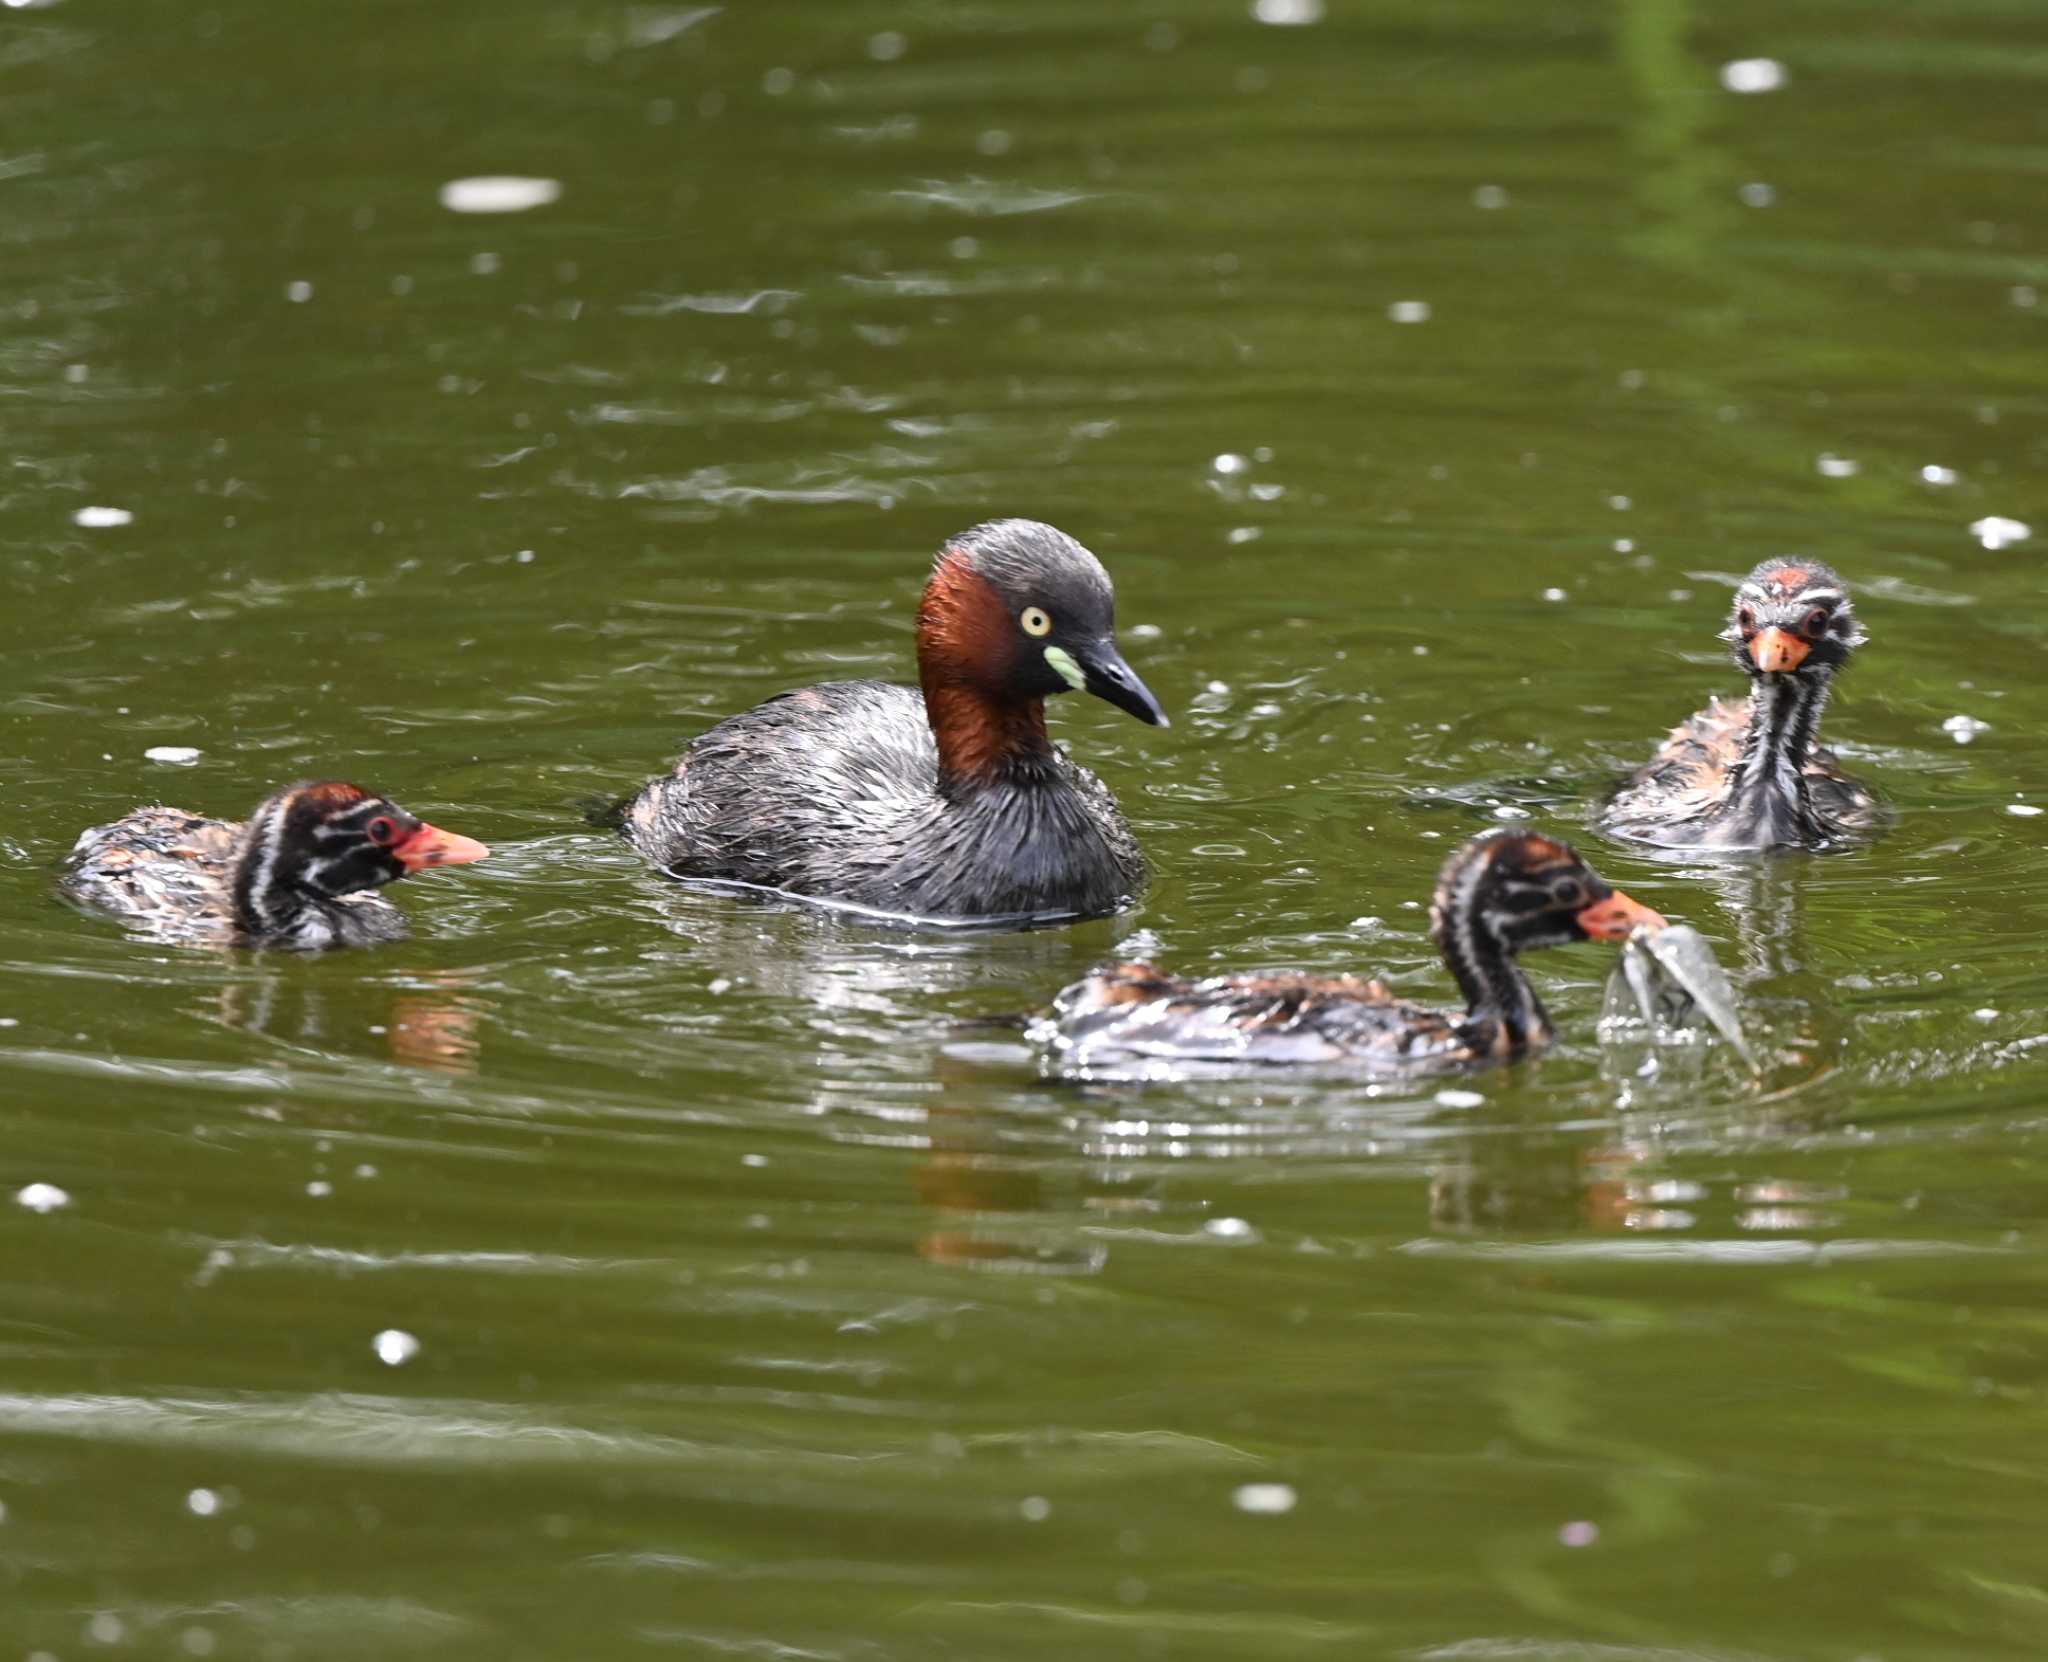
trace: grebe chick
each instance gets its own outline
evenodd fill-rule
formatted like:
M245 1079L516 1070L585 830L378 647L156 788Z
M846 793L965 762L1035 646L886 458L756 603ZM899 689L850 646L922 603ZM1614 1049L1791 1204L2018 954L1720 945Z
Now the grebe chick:
M490 852L481 842L424 823L406 810L353 784L330 781L292 785L269 796L243 824L209 819L166 807L146 807L80 834L58 881L62 892L81 905L115 915L152 938L179 944L247 945L306 950L395 942L408 932L403 914L371 890L427 867L478 861Z
M1649 762L1607 804L1599 817L1603 829L1620 838L1665 846L1747 851L1789 847L1819 849L1882 825L1884 813L1873 793L1843 773L1834 756L1815 741L1833 678L1864 639L1843 580L1824 563L1778 557L1761 563L1738 588L1724 638L1753 687L1749 699L1726 704L1718 698L1675 729Z
M954 537L939 554L917 615L918 688L876 681L827 683L789 692L718 723L688 746L670 773L650 782L627 808L622 832L648 859L679 877L729 880L809 898L925 917L1016 921L1113 913L1142 888L1147 872L1138 844L1108 788L1051 744L1043 715L1046 697L1083 689L1152 725L1168 725L1161 707L1117 650L1112 584L1096 557L1074 539L1044 523L1012 519L983 524Z
M1526 828L1483 832L1453 852L1442 868L1431 906L1431 932L1468 1005L1462 1015L1400 1001L1380 981L1282 972L1190 980L1166 975L1145 962L1116 965L1065 988L1039 1032L1070 1071L1123 1070L1162 1062L1341 1065L1373 1072L1466 1067L1508 1059L1549 1043L1554 1030L1541 1001L1517 962L1518 952L1586 940L1623 941L1637 924L1663 925L1660 915L1607 885L1568 845Z

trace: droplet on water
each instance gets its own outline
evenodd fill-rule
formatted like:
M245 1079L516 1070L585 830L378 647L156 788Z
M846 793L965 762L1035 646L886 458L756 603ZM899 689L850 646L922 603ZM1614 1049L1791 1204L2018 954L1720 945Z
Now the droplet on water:
M1924 483L1934 486L1949 486L1957 482L1958 475L1955 469L1936 464L1922 465L1919 471L1919 476Z
M1457 1109L1468 1109L1483 1106L1485 1099L1481 1093L1465 1089L1447 1088L1435 1093L1433 1100L1442 1107Z
M1293 1486L1282 1483L1253 1483L1239 1486L1233 1493L1233 1505L1239 1510L1248 1514L1276 1516L1291 1512L1297 1504L1298 1496Z
M1255 0L1250 11L1257 22L1274 26L1307 26L1320 22L1324 14L1324 0Z
M121 508L105 506L87 506L79 509L73 515L73 522L82 528L111 528L130 525L135 517L132 512Z
M468 214L500 214L526 211L555 202L563 194L560 181L550 178L503 175L466 177L448 181L439 188L439 204L449 211Z
M15 1197L18 1204L40 1214L46 1214L69 1205L71 1198L67 1192L57 1186L42 1182L32 1182L19 1190Z
M1852 477L1860 471L1860 464L1852 459L1823 452L1816 460L1816 468L1824 477L1837 478Z
M1970 744L1977 735L1990 729L1990 723L1964 714L1956 714L1941 723L1942 730L1950 734L1958 745Z
M403 1365L419 1353L420 1341L410 1333L400 1330L388 1329L378 1333L372 1340L372 1347L379 1360L392 1367Z
M144 752L145 759L165 765L188 766L195 765L204 753L196 747L176 745L161 745L147 748Z
M1754 58L1731 61L1723 65L1720 72L1721 83L1726 90L1741 94L1755 94L1779 90L1786 84L1787 74L1783 63L1767 58Z
M2001 516L1987 516L1972 523L1969 528L1971 533L1985 549L1995 551L2025 539L2032 533L2026 523Z

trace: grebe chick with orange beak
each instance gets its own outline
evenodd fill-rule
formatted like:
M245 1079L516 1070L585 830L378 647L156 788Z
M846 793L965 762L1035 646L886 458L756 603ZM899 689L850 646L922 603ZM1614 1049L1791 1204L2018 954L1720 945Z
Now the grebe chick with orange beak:
M490 851L478 841L428 825L398 805L346 782L294 784L271 795L240 825L165 807L146 807L80 834L58 881L62 892L83 906L112 914L149 937L177 944L244 945L306 950L394 942L408 933L404 916L374 889L432 866L477 862Z
M1775 557L1760 564L1738 588L1724 639L1753 686L1749 699L1726 704L1718 698L1673 731L1658 752L1603 808L1599 824L1616 837L1663 846L1752 851L1786 847L1821 849L1881 827L1885 813L1872 792L1844 774L1833 755L1816 743L1817 727L1834 678L1864 639L1845 585L1832 569L1814 560Z
M1143 963L1116 964L1066 988L1037 1032L1068 1071L1142 1072L1163 1063L1323 1065L1382 1072L1454 1069L1507 1060L1546 1045L1554 1035L1550 1018L1516 958L1523 951L1589 940L1624 941L1638 924L1662 927L1662 916L1605 883L1570 846L1530 829L1502 829L1481 834L1454 851L1441 870L1431 907L1431 932L1467 1003L1461 1014L1398 1000L1380 981L1282 972L1183 980Z
M1124 907L1146 881L1146 863L1109 789L1053 745L1045 725L1045 699L1072 690L1085 691L1154 726L1168 725L1164 711L1117 649L1111 581L1092 552L1048 524L1016 519L983 523L951 539L938 556L917 616L918 688L877 681L827 683L789 692L718 723L689 745L670 773L648 783L626 810L622 834L650 860L678 877L716 879L910 917L1019 922L1105 914Z

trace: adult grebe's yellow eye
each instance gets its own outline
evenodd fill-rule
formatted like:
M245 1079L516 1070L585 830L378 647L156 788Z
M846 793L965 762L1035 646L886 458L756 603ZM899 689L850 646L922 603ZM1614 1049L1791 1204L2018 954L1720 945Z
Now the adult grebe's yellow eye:
M1044 637L1050 633L1053 621L1043 609L1036 607L1027 607L1020 615L1020 623L1026 633L1035 637Z

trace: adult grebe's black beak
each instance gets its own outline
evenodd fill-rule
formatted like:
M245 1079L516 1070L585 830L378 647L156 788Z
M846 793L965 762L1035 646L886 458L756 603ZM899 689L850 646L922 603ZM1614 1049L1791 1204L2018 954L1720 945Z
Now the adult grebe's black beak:
M1171 724L1159 702L1122 657L1114 640L1106 637L1086 645L1073 654L1085 678L1085 690L1151 725L1165 727Z

